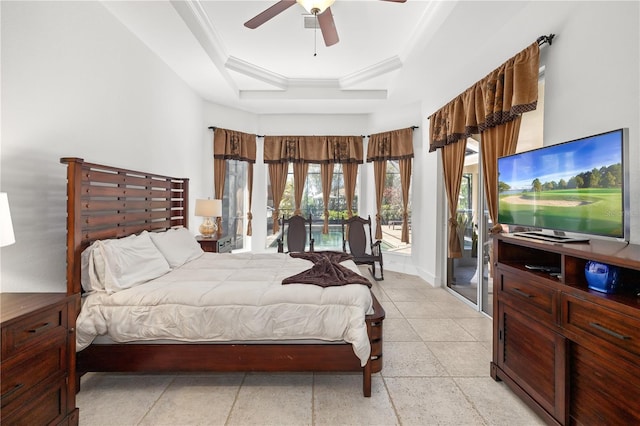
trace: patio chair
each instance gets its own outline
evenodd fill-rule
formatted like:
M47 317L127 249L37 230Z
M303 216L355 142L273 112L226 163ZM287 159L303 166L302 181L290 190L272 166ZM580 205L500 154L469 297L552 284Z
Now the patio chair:
M306 228L308 224L309 251L314 252L314 240L311 233L312 218L310 214L307 220L302 215L295 215L287 219L283 215L281 222L281 233L277 240L278 252L283 253L284 251L284 243L286 239L287 251L288 252L304 252L307 244L307 232Z
M343 250L346 253L350 253L353 257L353 261L357 264L365 264L370 265L369 270L375 280L378 281L384 280L383 269L383 262L380 239L374 242L371 229L372 225L370 215L367 219L357 216L350 217L352 218L342 220L342 228ZM379 265L380 269L380 277L376 277L376 261ZM368 240L365 230L367 224L369 236ZM369 250L367 253L367 241L369 241ZM347 252L347 242L349 250Z

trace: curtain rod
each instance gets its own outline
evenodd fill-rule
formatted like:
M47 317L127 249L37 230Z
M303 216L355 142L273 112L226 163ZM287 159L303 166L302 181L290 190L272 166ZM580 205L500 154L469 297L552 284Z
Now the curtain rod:
M207 128L210 130L215 131L216 129L216 127L215 126L211 126ZM260 138L264 138L264 135L256 135L256 137Z
M541 46L547 43L550 45L552 45L553 38L555 37L555 34L548 34L550 35L545 35L538 37L537 41L539 46Z
M410 128L413 130L417 129L420 127L418 126L411 126ZM366 135L367 139L368 138L372 135ZM363 138L366 136L362 136Z
M211 126L207 129L215 131L216 127L215 126ZM419 128L419 126L411 126L411 129L414 130ZM260 138L264 138L266 136L262 135L256 135L256 137ZM361 135L362 138L369 137L371 136L369 135Z

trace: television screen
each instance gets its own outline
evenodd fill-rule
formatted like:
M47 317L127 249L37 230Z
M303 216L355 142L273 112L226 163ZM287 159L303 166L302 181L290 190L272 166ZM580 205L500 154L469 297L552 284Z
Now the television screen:
M498 161L498 223L525 227L617 238L627 238L625 208L628 204L625 173L626 128L499 158Z

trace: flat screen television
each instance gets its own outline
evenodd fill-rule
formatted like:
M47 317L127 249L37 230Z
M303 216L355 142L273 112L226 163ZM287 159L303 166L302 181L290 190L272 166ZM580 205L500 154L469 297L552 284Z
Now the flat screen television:
M629 209L628 182L628 169L624 163L628 155L627 129L619 129L504 157L498 158L498 219L499 223L528 229L517 235L559 242L588 241L590 236L594 236L628 240L629 235L627 213Z

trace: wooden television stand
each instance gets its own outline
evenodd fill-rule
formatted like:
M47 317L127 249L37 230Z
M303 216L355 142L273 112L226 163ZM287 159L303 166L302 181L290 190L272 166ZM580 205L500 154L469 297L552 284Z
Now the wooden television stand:
M559 244L504 234L493 239L493 280L495 296L494 309L492 378L502 380L549 424L640 424L640 273L640 245L593 239L587 243ZM588 288L584 272L588 260L619 266L622 286L615 294L605 294ZM531 264L549 267L545 271L525 268Z

